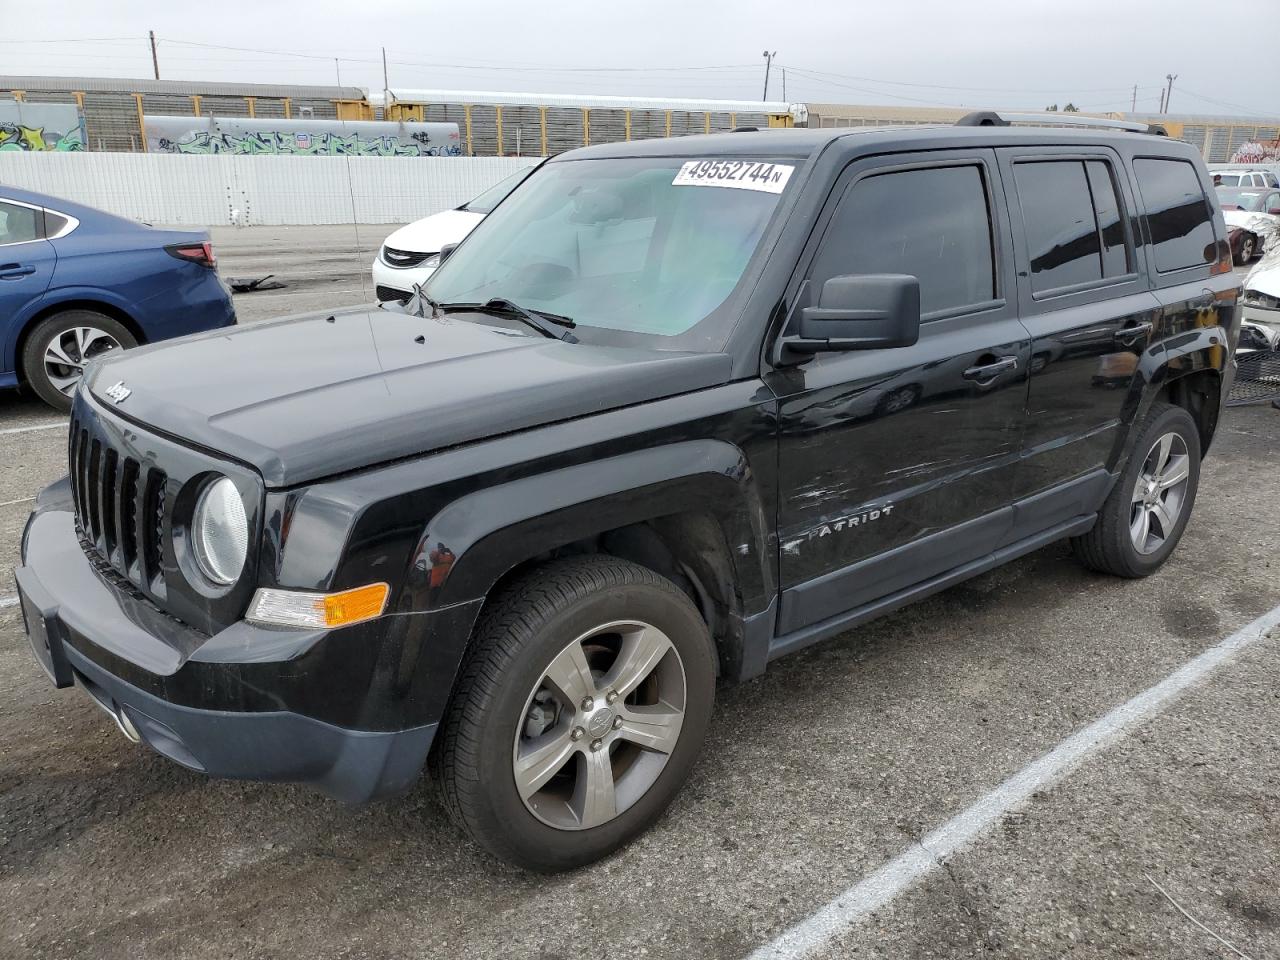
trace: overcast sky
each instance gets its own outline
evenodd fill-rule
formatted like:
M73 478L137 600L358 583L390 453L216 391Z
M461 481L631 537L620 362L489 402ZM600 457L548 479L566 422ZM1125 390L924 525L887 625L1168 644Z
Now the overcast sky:
M386 46L391 87L754 99L763 96L764 50L777 51L769 99L783 99L782 72L788 101L1033 108L1072 102L1085 110L1128 110L1136 83L1138 112L1155 112L1166 74L1176 74L1170 112L1280 117L1280 47L1249 39L1270 29L1269 19L1225 18L1225 8L1198 0L990 0L869 3L844 0L644 0L638 4L589 0L413 2L406 0L222 0L216 3L79 0L0 0L2 71L14 74L151 77L147 30L158 34L161 78L306 83L342 83L381 90L381 47Z

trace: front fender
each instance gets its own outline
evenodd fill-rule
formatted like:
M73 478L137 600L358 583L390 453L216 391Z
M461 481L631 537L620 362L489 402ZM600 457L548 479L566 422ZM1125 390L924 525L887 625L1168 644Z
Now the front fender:
M705 512L716 517L724 531L744 612L753 613L766 608L772 590L770 566L767 561L769 525L748 461L742 451L726 441L707 439L672 443L530 476L465 495L441 509L427 525L418 544L405 588L411 610L437 609L482 598L504 574L523 561L556 548L608 530L687 511Z

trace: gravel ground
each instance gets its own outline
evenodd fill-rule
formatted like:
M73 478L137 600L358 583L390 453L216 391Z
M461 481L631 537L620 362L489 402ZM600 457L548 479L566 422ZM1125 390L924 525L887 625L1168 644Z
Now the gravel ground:
M674 808L653 831L603 863L556 878L526 876L483 857L447 823L430 782L402 800L352 809L295 786L209 781L126 741L81 691L54 691L29 654L16 607L0 607L0 951L0 957L60 958L459 957L740 958L859 881L1055 745L1279 603L1280 413L1265 405L1228 411L1204 471L1199 502L1181 547L1163 571L1144 582L1119 581L1087 573L1060 543L771 667L765 677L721 691L705 756ZM1280 638L1264 639L1112 747L1092 757L874 915L825 947L825 957L1210 957L1229 953L1180 914L1147 880L1152 877L1195 917L1255 960L1280 952ZM63 472L65 433L58 419L33 401L0 394L0 432L0 465L0 601L14 593L9 574L30 495ZM284 256L301 241L357 263L343 237L258 227L270 235L257 252L292 283L322 257ZM292 313L309 297L357 294L361 276L348 269L344 279L237 298L243 320L270 301ZM239 275L234 245L217 236L225 276Z

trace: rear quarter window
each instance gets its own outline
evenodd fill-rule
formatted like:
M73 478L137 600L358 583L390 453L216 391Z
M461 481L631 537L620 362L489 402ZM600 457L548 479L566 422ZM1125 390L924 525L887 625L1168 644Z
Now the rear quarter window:
M1133 164L1146 212L1145 216L1157 270L1162 273L1207 264L1215 259L1216 249L1211 206L1203 191L1195 166L1184 160L1156 158L1137 158Z

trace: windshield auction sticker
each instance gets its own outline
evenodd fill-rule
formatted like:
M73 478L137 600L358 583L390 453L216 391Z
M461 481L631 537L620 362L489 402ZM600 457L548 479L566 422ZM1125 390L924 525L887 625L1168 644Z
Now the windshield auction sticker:
M784 189L794 169L793 165L759 161L721 160L697 160L684 163L672 182L675 186L706 186L753 190L778 194Z

